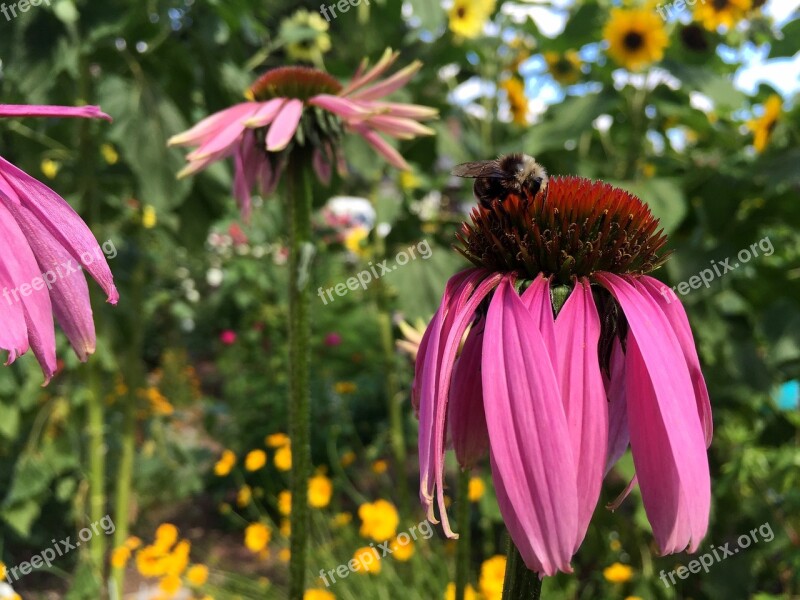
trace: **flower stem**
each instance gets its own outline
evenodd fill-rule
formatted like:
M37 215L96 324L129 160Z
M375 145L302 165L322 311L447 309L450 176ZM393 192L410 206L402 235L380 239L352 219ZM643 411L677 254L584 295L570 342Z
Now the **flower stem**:
M509 537L504 585L503 589L502 600L538 600L541 596L542 581L538 574L528 569L525 564L517 548Z
M289 600L302 600L305 584L306 559L310 517L307 501L307 482L311 474L309 371L310 367L310 328L309 313L310 309L309 290L310 264L314 249L311 240L312 186L305 156L296 153L290 163L286 202L286 212L289 224L289 430L292 447L292 463L291 486L292 501L290 576Z
M459 529L459 537L456 548L455 600L464 600L469 576L469 571L471 544L471 529L470 525L471 503L468 495L471 472L468 468L459 473L457 496L459 504L457 511L457 522Z
M99 523L106 514L105 509L106 498L104 486L105 482L106 450L104 438L104 411L102 385L99 369L100 365L94 364L89 367L90 385L90 390L87 396L87 416L89 487L89 517L93 524ZM105 536L96 535L88 542L91 567L98 583L102 584L104 578Z

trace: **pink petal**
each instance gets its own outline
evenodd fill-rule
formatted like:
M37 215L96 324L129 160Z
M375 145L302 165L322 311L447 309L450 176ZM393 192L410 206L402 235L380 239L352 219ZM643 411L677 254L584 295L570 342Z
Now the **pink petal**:
M668 319L679 342L692 379L698 411L703 427L706 446L710 446L713 435L713 423L709 395L701 369L700 363L691 329L686 312L676 294L666 286L654 278L643 276L638 281L641 286L640 291L645 291L651 295Z
M313 168L318 178L324 185L329 185L332 173L332 167L325 155L320 149L315 148L312 157Z
M387 160L390 164L399 169L404 170L410 170L410 167L399 152L378 134L374 131L361 124L354 126L354 130L360 135Z
M707 530L710 506L710 477L702 427L698 416L690 374L679 342L663 312L648 294L640 292L632 283L633 278L624 278L608 273L598 273L594 276L609 290L621 306L629 325L626 352L625 378L632 453L645 509L661 551L667 554L681 551L688 546L691 552L695 551Z
M111 117L101 111L98 106L81 106L77 107L69 106L39 105L18 105L0 104L0 117L43 117L66 118L101 118L111 122Z
M266 139L266 150L272 152L282 150L287 146L292 139L296 131L302 115L304 106L302 100L291 99L283 106L270 127Z
M353 92L370 83L376 80L385 72L389 69L399 56L399 52L392 52L392 50L387 48L379 61L368 71L362 75L363 67L366 63L362 63L352 81L340 91L340 96L348 96Z
M272 123L275 118L287 100L283 98L275 98L264 103L250 116L245 119L244 125L249 128L256 128L263 127Z
M461 468L471 468L487 453L489 444L487 427L484 413L481 377L481 358L484 324L480 321L472 326L465 342L461 353L454 366L448 409L448 422L455 453Z
M359 104L374 113L379 114L386 114L395 117L409 118L418 120L435 118L439 113L438 109L421 105L375 101L361 101Z
M201 145L220 131L230 124L239 122L246 116L251 114L261 106L259 102L245 102L233 106L213 114L200 121L190 129L179 134L172 136L168 141L168 145Z
M614 338L610 362L610 378L607 383L606 390L608 401L608 419L609 423L608 448L605 470L606 475L626 451L630 440L627 417L627 405L625 391L625 374L624 370L625 356L619 338Z
M321 94L313 97L309 101L310 105L317 106L325 110L341 117L346 121L360 120L369 116L373 113L361 104L342 97L325 94Z
M551 576L557 571L569 572L578 529L577 476L568 426L554 369L546 358L549 354L534 318L524 305L507 279L497 289L489 307L484 335L483 372L484 404L491 448L493 477L501 511L512 538L528 567Z
M553 367L557 370L558 356L555 332L555 322L550 293L550 279L540 274L521 295L521 300L534 319L547 347Z
M423 64L419 61L415 61L388 78L380 82L351 94L347 94L351 99L364 100L377 100L390 94L406 85L413 77Z
M601 325L589 282L584 277L578 281L555 321L555 331L558 355L558 377L578 474L577 484L578 498L578 533L574 550L577 550L584 538L599 497L608 445L608 411L604 386L598 359L598 347Z
M75 261L89 262L81 257L96 257L85 268L104 290L110 303L116 304L119 296L113 282L113 277L101 249L89 228L67 202L52 190L0 157L0 181L5 181L6 185L3 190L11 202L19 204L29 210L15 214L20 220L29 218L38 220L53 237L59 243L66 249Z
M3 342L3 348L10 351L8 362L12 362L16 356L25 352L30 345L43 370L45 382L49 381L56 369L56 355L55 336L51 301L38 264L27 237L8 208L9 201L0 187L0 231L8 249L0 259L0 279L2 279L4 300L0 309L3 319L9 326L8 332L4 331L0 338ZM8 323L12 319L17 319L17 323Z
M415 137L435 134L434 130L419 123L415 120L390 116L374 116L369 118L364 122L367 126L399 139L412 139Z
M249 113L245 113L241 119L225 122L222 127L216 129L212 132L203 140L202 145L195 150L187 154L187 160L194 161L221 154L225 154L234 149L236 144L241 142L242 136L246 129L245 125L241 122Z

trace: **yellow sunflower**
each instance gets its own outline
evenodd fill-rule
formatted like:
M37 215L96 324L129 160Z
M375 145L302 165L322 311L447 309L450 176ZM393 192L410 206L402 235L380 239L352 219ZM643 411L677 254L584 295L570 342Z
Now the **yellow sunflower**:
M694 19L699 22L707 29L711 31L715 31L720 27L728 28L732 27L746 16L747 11L751 8L751 0L708 0L704 2L698 2L694 9Z
M502 82L500 87L506 92L514 122L519 125L523 125L527 124L528 101L524 89L524 82L519 78L513 77Z
M782 109L782 101L780 96L776 95L771 95L764 104L764 113L761 117L749 121L747 125L754 134L754 147L758 153L763 152L767 145L771 136L773 130L776 125Z
M580 78L582 63L577 52L573 50L569 50L563 54L551 51L545 52L543 56L548 68L549 72L555 81L562 84L567 85L575 83Z
M482 33L484 24L495 10L496 0L455 0L455 1L449 12L449 27L452 32L458 36L465 38L476 38Z
M653 10L639 9L613 9L609 20L604 28L603 35L609 44L608 54L619 64L630 70L635 70L662 59L664 51L668 44L668 39L662 19Z

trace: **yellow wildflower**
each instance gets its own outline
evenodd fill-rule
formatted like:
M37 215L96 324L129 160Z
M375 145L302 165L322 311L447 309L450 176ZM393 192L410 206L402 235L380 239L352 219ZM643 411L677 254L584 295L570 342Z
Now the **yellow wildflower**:
M334 389L336 393L341 395L350 394L354 393L357 389L357 385L353 382L349 381L339 381L334 384Z
M278 509L281 515L285 516L289 516L291 513L291 492L287 490L279 492L277 501Z
M245 529L245 545L252 553L257 553L266 548L271 539L271 531L267 526L261 523L252 523Z
M378 542L383 542L395 536L397 527L399 523L399 516L395 506L391 503L382 499L374 502L362 504L359 508L358 513L362 523L360 530L360 535L364 537L370 537Z
M633 575L633 569L629 566L615 561L611 566L607 567L603 570L603 575L606 580L612 583L624 583L630 580Z
M175 525L168 523L162 523L157 529L155 533L155 539L154 546L165 552L169 551L178 539L178 531Z
M444 595L444 600L455 600L456 596L456 584L453 582L449 582L447 586ZM464 600L479 600L478 595L475 590L469 583L465 589L464 596Z
M380 558L377 551L374 547L361 547L354 552L353 558L356 562L355 571L361 573L369 573L378 574L381 570L381 565Z
M199 564L198 565L194 565L189 568L186 574L186 578L190 585L197 587L203 586L208 581L209 570L207 566Z
M124 546L119 546L121 547L114 548L112 552L110 561L112 566L117 569L124 568L131 556L131 551L128 547Z
M329 504L333 490L333 485L331 480L324 475L318 474L308 480L308 505L314 508L324 508Z
M412 539L406 534L400 534L402 535L397 537L405 537L402 541L396 537L390 544L390 548L392 552L391 556L396 560L403 562L410 560L414 553L414 545Z
M286 434L282 433L269 434L265 439L265 443L268 447L273 448L277 448L291 444L290 443L290 438Z
M118 162L119 156L116 150L112 144L105 143L100 146L100 151L106 163L110 165L114 165Z
M304 592L303 600L336 600L334 595L330 592L326 590L320 589L309 589Z
M484 600L500 600L502 596L502 592L506 565L506 556L495 555L482 563L480 571L479 582L479 588Z
M476 38L482 33L485 23L494 12L496 3L495 0L456 0L448 13L449 19L449 28L456 35L465 38Z
M549 71L554 80L563 85L569 85L577 82L581 74L581 67L582 63L577 52L573 50L569 50L562 54L557 52L551 51L544 52L543 56Z
M248 485L243 485L239 490L237 494L237 505L242 508L243 508L249 505L252 499L252 488Z
M181 580L179 576L173 575L167 575L160 580L159 585L159 589L164 592L168 595L171 596L175 594L180 590L181 586Z
M49 159L44 159L41 163L40 167L43 174L49 179L54 179L57 175L62 165L57 161Z
M388 464L386 460L380 459L373 462L371 466L371 470L376 474L381 474L385 473L388 469Z
M485 485L482 479L478 477L471 477L469 481L468 488L468 498L470 502L478 502L485 493Z
M290 471L292 464L291 446L287 445L277 449L274 456L274 463L276 468L281 471Z
M748 127L754 134L754 147L759 154L764 151L768 143L782 110L782 101L780 96L776 95L771 95L764 104L764 113L761 117L752 120L747 123Z
M524 125L527 123L528 103L524 87L524 83L519 77L513 77L502 82L500 86L506 93L514 123L518 125Z
M266 464L267 456L263 450L257 449L251 451L246 455L244 463L245 469L249 471L256 471L262 468Z
M221 457L215 465L214 470L215 475L222 477L228 475L231 471L236 462L236 455L230 450L224 450Z
M157 223L157 216L155 208L151 205L145 205L143 209L142 220L142 226L146 229L152 229Z
M746 16L747 11L751 8L751 0L714 0L712 1L697 3L694 9L694 19L702 24L708 31L715 31L721 27L726 29L732 27Z

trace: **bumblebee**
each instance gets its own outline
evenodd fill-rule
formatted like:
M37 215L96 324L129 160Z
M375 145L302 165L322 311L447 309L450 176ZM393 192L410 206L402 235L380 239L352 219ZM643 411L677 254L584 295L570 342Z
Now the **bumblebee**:
M491 208L493 202L503 202L509 194L513 193L525 198L527 193L532 197L541 191L546 192L548 181L548 176L545 168L532 157L521 153L514 153L501 156L492 160L468 162L456 166L450 174L465 178L474 178L473 192L479 203L485 208Z

